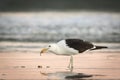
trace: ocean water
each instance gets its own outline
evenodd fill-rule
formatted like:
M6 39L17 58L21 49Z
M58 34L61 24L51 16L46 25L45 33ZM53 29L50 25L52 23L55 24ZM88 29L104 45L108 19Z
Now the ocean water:
M120 13L110 12L99 12L81 11L76 11L72 12L72 11L67 12L58 11L60 12L50 11L46 11L44 12L6 12L0 13L0 41L12 41L33 42L54 42L62 39L69 38L77 38L84 39L88 41L99 42L120 42Z

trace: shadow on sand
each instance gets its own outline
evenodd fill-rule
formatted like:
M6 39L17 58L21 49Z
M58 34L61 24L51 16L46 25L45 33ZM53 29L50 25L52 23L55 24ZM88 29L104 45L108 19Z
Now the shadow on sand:
M68 72L69 71L64 72L60 71L62 72L49 73L45 73L41 72L39 73L41 74L48 77L49 80L54 80L52 79L57 80L55 79L62 80L79 80L77 79L82 80L89 80L87 79L93 76L94 75L83 74L85 73L80 73Z
M60 71L52 73L48 73L42 72L40 70L40 74L44 76L48 76L46 77L50 80L54 79L57 80L55 79L64 80L77 80L75 79L79 80L77 79L83 80L87 80L85 79L89 78L94 76L92 75L81 73L77 73L73 72L73 68L68 71Z
M59 71L48 73L50 72L46 73L48 72L42 72L40 69L40 73L42 76L46 76L47 77L46 80L94 80L93 77L96 76L106 76L104 75L97 75L99 74L95 75L96 74L92 75L94 74L89 74L81 73L73 72L73 68L69 69L68 71L64 70L66 71Z

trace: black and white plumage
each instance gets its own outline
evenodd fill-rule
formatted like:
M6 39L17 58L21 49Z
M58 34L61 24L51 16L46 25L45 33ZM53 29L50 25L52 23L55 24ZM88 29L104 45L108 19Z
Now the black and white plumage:
M72 55L75 55L83 52L87 50L94 50L98 49L107 48L106 46L97 46L92 44L92 43L79 39L64 39L66 40L62 40L57 43L53 44L51 44L47 47L41 50L40 54L45 52L48 51L53 53L57 55L62 55L71 56L69 67L73 67L73 59Z

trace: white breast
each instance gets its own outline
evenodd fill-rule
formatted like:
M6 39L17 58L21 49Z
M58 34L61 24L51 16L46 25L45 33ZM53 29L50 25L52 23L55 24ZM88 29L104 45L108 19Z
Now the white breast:
M71 55L75 55L79 53L78 51L72 48L68 47L65 41L66 40L61 40L63 41L59 41L57 44L57 54L60 55L69 55L67 56Z

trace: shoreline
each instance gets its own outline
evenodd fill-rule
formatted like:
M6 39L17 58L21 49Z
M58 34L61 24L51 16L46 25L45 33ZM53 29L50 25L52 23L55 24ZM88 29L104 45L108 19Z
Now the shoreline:
M0 79L3 80L17 80L15 79L24 80L24 79L31 80L57 80L55 79L64 80L72 79L73 80L78 79L91 80L100 79L104 80L113 79L120 79L119 75L120 73L120 55L119 48L117 49L105 49L94 51L86 52L82 54L76 55L74 57L74 68L72 72L69 72L71 71L67 69L67 66L69 62L69 56L60 56L52 54L46 53L48 54L44 54L41 56L40 57L39 52L42 46L48 45L46 43L43 45L42 43L41 45L37 43L15 43L8 43L4 42L7 44L1 43L0 44L1 44L5 46L11 46L9 45L16 46L38 46L36 50L36 47L24 48L19 49L19 51L14 51L14 49L18 49L19 48L14 48L13 51L0 51ZM114 47L118 45L120 44L115 44L113 45ZM29 52L21 52L25 50L26 50ZM112 44L109 44L109 46L111 45L112 47ZM103 44L99 44L99 45L103 45L104 43ZM40 45L41 47L39 47ZM28 50L32 50L30 51ZM116 51L117 50L119 51Z

